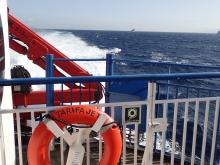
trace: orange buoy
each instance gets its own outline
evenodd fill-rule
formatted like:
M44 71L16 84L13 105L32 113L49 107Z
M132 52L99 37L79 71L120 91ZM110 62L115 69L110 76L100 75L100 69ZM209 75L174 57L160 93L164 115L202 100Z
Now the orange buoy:
M27 154L28 160L29 165L51 165L50 160L48 152L49 150L49 146L50 142L54 136L51 132L42 121L35 130L29 141ZM51 113L52 117L65 121L65 123L74 124L85 124L89 126L93 126L100 115L105 113L92 106L69 106L62 108L58 109ZM102 158L99 163L99 165L117 165L120 158L122 147L122 143L120 131L116 124L112 124L106 131L102 133L102 135L104 142L104 152ZM65 125L60 122L55 121L58 126L63 129ZM107 121L106 119L105 124L112 120L108 115Z

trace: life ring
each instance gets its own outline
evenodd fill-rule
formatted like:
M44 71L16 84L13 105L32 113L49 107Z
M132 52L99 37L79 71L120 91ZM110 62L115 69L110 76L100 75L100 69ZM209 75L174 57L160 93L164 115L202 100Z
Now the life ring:
M54 135L47 128L45 124L42 121L35 130L29 141L27 155L29 165L50 165L49 152L48 154L49 144ZM51 113L51 115L64 121L71 124L85 124L91 126L95 123L99 116L99 115L105 113L92 106L69 106L62 108L58 109ZM122 147L122 143L120 131L116 124L114 124L104 132L103 131L102 135L104 142L104 151L103 156L98 165L117 165L120 158ZM59 122L55 121L58 126L62 129L65 125ZM112 120L108 115L108 120Z

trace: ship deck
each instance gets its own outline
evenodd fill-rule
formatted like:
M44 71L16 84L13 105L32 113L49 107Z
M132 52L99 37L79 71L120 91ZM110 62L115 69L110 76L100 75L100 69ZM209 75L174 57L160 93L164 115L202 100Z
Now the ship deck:
M165 63L149 63L153 65L170 68L168 74L122 75L115 75L83 77L47 78L1 80L0 85L5 86L10 86L26 84L39 85L48 85L47 92L47 106L41 107L28 107L17 109L1 110L0 115L10 114L14 115L14 119L13 123L17 131L15 135L17 164L27 164L27 143L21 138L23 129L20 124L25 123L20 119L25 112L30 116L29 122L30 126L29 134L31 135L35 130L39 123L39 117L37 120L34 114L41 112L46 114L57 109L58 107L53 105L54 91L48 89L54 89L54 84L60 85L61 89L61 95L55 97L59 102L59 108L63 107L63 105L75 105L79 106L84 105L101 109L107 113L118 125L121 131L122 139L122 154L118 164L129 165L133 164L140 165L143 159L144 164L166 164L176 164L193 164L197 165L202 164L208 164L213 165L219 162L220 110L220 89L208 83L212 78L218 83L220 79L220 72L216 72L220 67L210 67L194 65L184 65ZM105 103L93 102L95 100L89 100L89 102L83 102L82 84L83 82L93 83L91 82L106 83L105 91L106 97ZM92 138L88 138L84 145L86 149L88 145L88 151L84 156L84 165L92 165L97 164L100 158L98 153L103 153L103 147L100 147L102 140L94 142ZM56 142L54 151L50 153L50 159L53 165L64 164L68 154L68 148L60 152L60 143ZM171 67L178 67L184 67L203 68L213 70L213 72L170 73ZM65 97L64 89L63 88L66 83L79 84L78 89L77 102L73 101L76 95L71 94ZM130 111L136 112L135 118L127 118ZM115 85L116 88L110 88L109 85ZM0 145L0 149L5 149L4 145ZM117 95L117 100L111 99L111 95L115 99ZM144 148L146 157L143 158ZM203 86L198 86L198 84L206 84ZM68 100L63 99L68 97Z
M95 144L92 146L90 146L90 164L93 165L98 164L99 160L98 145L99 144ZM53 151L51 153L51 163L54 165L60 165L60 149L58 145L57 148ZM126 165L133 165L134 163L134 149L129 148L125 151L127 151L126 156ZM139 150L138 152L137 159L137 165L141 165L142 160L143 156L143 150ZM160 165L160 157L159 155L155 153L153 159L153 164L156 165ZM165 159L163 165L170 165L170 159ZM66 160L68 153L68 148L64 153L65 160ZM86 158L84 157L83 165L87 165ZM122 157L118 164L121 165L122 163ZM177 165L180 163L176 162L175 161L175 165ZM86 153L85 154L86 156Z

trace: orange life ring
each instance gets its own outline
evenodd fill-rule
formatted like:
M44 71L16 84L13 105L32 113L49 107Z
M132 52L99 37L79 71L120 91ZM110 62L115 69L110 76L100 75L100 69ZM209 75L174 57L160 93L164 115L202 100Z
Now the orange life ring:
M35 130L29 141L27 154L28 160L29 165L50 165L50 160L48 154L49 143L54 136L47 128L45 124L42 121ZM63 120L68 123L73 124L85 124L91 126L95 123L99 116L99 115L105 113L92 106L69 106L62 108L58 109L51 113L52 116ZM104 151L103 156L98 165L117 165L120 158L122 147L122 143L120 131L116 124L114 124L103 133L102 132L102 136L104 141ZM60 128L64 128L65 125L59 122L55 122ZM109 115L107 120L111 120Z

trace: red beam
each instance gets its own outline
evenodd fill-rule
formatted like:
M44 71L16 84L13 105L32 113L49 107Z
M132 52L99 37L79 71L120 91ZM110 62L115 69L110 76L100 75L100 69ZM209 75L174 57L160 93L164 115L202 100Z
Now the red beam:
M88 90L89 89L81 89L81 91L78 89L73 89L71 95L71 90L55 90L54 93L54 102L57 106L58 105L63 102L63 103L80 102L78 101L84 102L100 100L103 96L99 94L102 92L92 89ZM32 92L28 94L18 93L13 93L13 104L15 108L18 106L24 106L42 104L46 104L46 92L44 91L32 91ZM81 96L80 94L81 92ZM72 95L72 99L71 97Z

